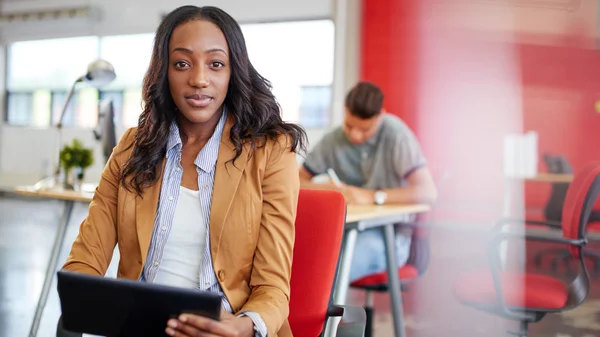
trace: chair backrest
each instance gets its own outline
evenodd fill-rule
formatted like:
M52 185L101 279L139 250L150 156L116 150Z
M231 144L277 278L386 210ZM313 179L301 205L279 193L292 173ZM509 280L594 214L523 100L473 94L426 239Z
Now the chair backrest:
M290 312L288 318L292 331L295 336L315 337L320 335L324 327L327 309L331 300L331 293L336 273L345 223L346 205L343 195L335 191L301 189L299 197L295 227L295 240L291 279Z
M572 239L583 239L585 236L585 228L599 193L600 193L600 162L596 161L586 164L580 171L575 174L574 178L569 187L563 209L562 229L564 237ZM571 253L579 259L581 250L579 246L570 246Z
M568 188L569 188L569 183L552 183L550 196L544 208L544 215L547 221L561 221L562 217L562 211ZM544 161L547 167L548 173L559 174L568 174L572 173L572 169L567 159L563 156L556 156L545 154L544 157Z

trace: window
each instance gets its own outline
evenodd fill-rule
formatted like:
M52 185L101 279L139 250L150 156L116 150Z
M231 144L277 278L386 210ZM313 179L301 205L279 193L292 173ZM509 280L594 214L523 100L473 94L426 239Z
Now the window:
M8 124L15 125L47 127L58 122L67 91L78 77L84 74L89 63L98 58L106 59L114 65L117 76L115 81L99 89L82 87L77 89L66 111L63 122L65 126L92 128L96 127L99 100L112 99L115 110L115 122L126 127L136 126L142 108L142 80L150 61L154 34L142 34L98 37L94 36L36 41L17 42L8 47L6 88L8 107L6 117ZM271 82L274 94L282 108L284 120L299 122L308 127L324 127L330 123L331 87L333 81L334 27L332 20L313 20L308 21L250 24L242 25L251 62L259 72Z
M17 42L8 47L7 90L16 92L23 91L32 91L38 89L65 91L69 89L76 79L84 74L88 64L98 58L98 37L76 37L78 38L57 39Z
M300 119L301 124L306 127L321 127L329 125L330 117L330 110L332 95L332 90L331 86L303 86L301 90Z
M18 42L9 46L7 57L7 76L6 80L7 96L7 123L14 125L48 127L51 119L54 125L58 120L67 91L77 79L84 74L88 64L98 57L98 37L78 37L74 38ZM94 100L94 95L89 89L76 91L65 116L64 125L75 125L87 127L94 122L98 110L93 107L97 104Z
M112 96L115 109L115 122L128 127L136 126L138 121L139 116L142 111L141 98L141 90L143 78L150 62L153 44L154 34L135 34L137 35L109 36L101 38L100 57L110 61L113 65L117 74L117 78L112 83L101 89L102 91L109 90L113 93L119 92L121 98L117 99L114 95Z
M34 125L41 123L34 118L35 114L33 110L33 93L16 93L11 95L7 99L7 118L10 123L14 125Z
M259 73L271 81L274 94L280 103L284 120L303 123L308 122L305 127L323 127L328 125L330 112L330 102L325 103L321 101L331 99L331 94L326 94L327 89L315 90L306 90L302 88L314 87L331 88L333 80L334 46L334 23L330 20L314 20L310 21L266 23L241 25L246 41L250 60ZM306 118L302 115L307 107L319 100L322 108L310 112L319 115Z

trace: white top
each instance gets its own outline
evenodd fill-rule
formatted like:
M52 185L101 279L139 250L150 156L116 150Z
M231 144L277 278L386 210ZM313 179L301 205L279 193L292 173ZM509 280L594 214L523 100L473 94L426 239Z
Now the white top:
M200 273L202 266L202 260L205 248L206 240L206 227L200 203L199 191L194 191L180 186L180 191L177 202L172 226L164 247L162 260L153 283L185 288L199 288Z

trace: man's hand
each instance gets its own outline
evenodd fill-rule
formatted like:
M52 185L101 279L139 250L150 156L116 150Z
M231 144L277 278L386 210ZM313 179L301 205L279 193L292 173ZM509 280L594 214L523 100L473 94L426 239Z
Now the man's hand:
M169 336L180 337L199 337L203 336L210 337L254 337L254 325L252 320L246 316L239 317L223 310L221 317L221 321L217 321L212 319L200 316L188 314L182 314L176 319L170 319L167 324L166 332Z
M341 190L348 204L369 205L374 203L374 191L353 186L346 185L345 184Z

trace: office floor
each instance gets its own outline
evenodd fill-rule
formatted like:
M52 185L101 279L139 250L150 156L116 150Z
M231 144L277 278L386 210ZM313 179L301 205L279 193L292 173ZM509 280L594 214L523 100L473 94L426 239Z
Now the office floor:
M46 264L62 209L60 202L0 197L0 337L27 337L43 280ZM409 337L460 336L506 336L506 329L517 327L514 323L464 307L457 303L451 292L452 280L462 273L474 267L479 262L464 263L465 255L461 255L460 249L452 249L456 254L437 254L426 274L405 293L405 319ZM600 292L597 279L592 286L592 294L584 305L570 312L546 316L540 323L532 325L530 336L559 337L590 337L600 335ZM375 337L393 336L389 303L386 295L375 295L376 326ZM54 336L56 324L60 311L54 283L37 336L44 337ZM68 234L59 261L64 261L71 243L78 231L78 224L86 216L87 204L76 204ZM477 242L476 237L467 237L464 231L460 233L439 231L435 233L450 242L462 243L460 247L465 247L466 240L472 239ZM351 304L361 304L364 297L361 292L350 291ZM470 255L479 249L476 244L469 244L469 252L462 252ZM540 247L527 247L530 256ZM114 274L114 264L108 274Z

